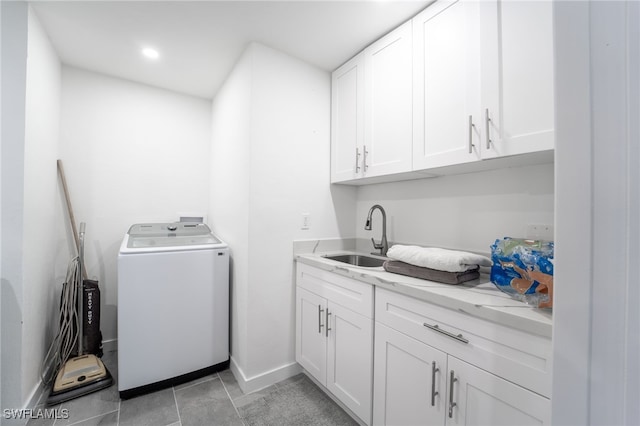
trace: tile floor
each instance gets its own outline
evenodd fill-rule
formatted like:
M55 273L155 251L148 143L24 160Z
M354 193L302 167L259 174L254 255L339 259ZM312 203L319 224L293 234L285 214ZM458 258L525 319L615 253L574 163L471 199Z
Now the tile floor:
M123 426L147 426L261 425L285 426L328 425L358 425L355 421L303 374L288 379L263 390L248 394L243 393L229 369L197 380L127 400L119 400L116 382L112 387L50 408L68 410L68 419L30 419L28 426L96 425ZM106 352L102 360L117 381L117 352Z

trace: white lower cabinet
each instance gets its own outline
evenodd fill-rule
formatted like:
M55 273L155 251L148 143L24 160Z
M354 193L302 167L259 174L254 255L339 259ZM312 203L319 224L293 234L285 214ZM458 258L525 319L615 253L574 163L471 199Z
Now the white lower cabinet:
M329 303L331 329L329 335L327 357L327 368L326 383L327 389L331 392L357 415L369 425L371 416L372 371L373 363L372 354L373 332L373 321L348 309L336 304Z
M447 414L445 420L446 425L502 425L506 426L527 425L550 425L550 400L526 389L449 355L447 363Z
M438 425L550 425L551 363L551 338L516 329L378 287L373 286L326 270L298 262L296 276L296 361L329 392L365 424L397 426Z
M324 328L326 319L327 300L303 289L298 287L296 293L297 300L296 309L296 360L300 364L313 376L326 386L327 350L327 340Z
M550 425L550 399L533 391L548 392L550 375L550 340L494 324L493 331L482 333L485 321L405 296L376 288L373 424L378 425ZM520 338L531 341L532 346L520 345Z
M373 423L377 425L435 425L443 423L445 408L446 370L447 354L409 337L397 331L376 322L375 327L375 350Z
M301 366L366 424L371 424L372 381L373 359L373 290L371 285L352 280L330 272L298 263L297 269L296 306L296 360Z

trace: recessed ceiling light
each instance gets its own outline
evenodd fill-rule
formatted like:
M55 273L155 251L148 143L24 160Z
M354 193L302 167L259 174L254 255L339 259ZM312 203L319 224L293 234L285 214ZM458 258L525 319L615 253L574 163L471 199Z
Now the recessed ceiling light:
M141 51L143 55L144 56L149 59L154 59L154 60L159 58L159 53L156 49L148 47L144 48Z

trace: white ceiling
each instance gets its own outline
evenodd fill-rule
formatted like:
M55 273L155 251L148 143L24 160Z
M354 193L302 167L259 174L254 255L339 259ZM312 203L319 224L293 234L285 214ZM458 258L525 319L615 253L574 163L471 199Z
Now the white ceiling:
M373 41L411 17L428 5L430 0L313 1L309 0L285 1L234 1L36 1L31 4L64 64L82 68L195 96L212 99L249 42L255 41L283 51L328 71L333 70ZM153 46L160 51L160 59L154 62L142 57L140 51L143 46Z

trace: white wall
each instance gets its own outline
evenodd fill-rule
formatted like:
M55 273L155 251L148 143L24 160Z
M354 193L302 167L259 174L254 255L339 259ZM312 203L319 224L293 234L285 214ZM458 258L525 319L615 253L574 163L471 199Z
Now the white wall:
M3 17L2 50L3 57L2 80L2 124L2 296L3 307L2 314L2 408L20 408L37 400L40 388L40 369L52 336L54 314L57 310L56 285L61 282L60 245L60 232L56 220L61 215L55 162L58 152L58 135L60 92L60 63L36 16L24 3L3 3Z
M547 164L401 182L372 185L359 187L357 199L356 227L358 239L367 239L367 246L359 250L374 251L370 238L380 241L381 229L381 217L379 212L374 212L372 231L365 231L364 227L369 208L375 204L381 204L387 213L387 237L390 242L408 243L426 246L432 246L488 253L493 242L505 236L525 237L527 224L554 224L554 175L553 164Z
M2 354L2 330L1 326L2 314L2 286L0 280L0 354ZM2 87L3 81L0 82L0 133L3 119L2 110L3 99L2 96ZM2 270L2 243L1 245L2 237L2 226L0 226L0 277L3 277ZM0 224L2 224L3 209L2 208L2 187L0 184ZM2 45L0 48L0 80L1 80L2 60L3 62L2 53ZM2 386L0 382L0 408L3 407ZM0 149L0 176L2 176L2 149ZM2 23L2 6L0 6L0 25L4 25ZM2 373L2 355L0 355L0 376ZM2 35L1 26L0 27L0 46L2 39Z
M319 237L353 236L353 199L343 195L353 193L353 188L330 187L330 75L282 53L256 45L253 54L254 73L253 80L251 172L254 177L250 190L250 289L249 312L255 315L248 333L250 345L247 373L252 375L267 371L286 361L294 362L294 317L295 295L292 279L293 261L292 240L297 239ZM311 230L301 230L302 213L310 213Z
M35 392L40 382L40 368L56 328L54 324L57 315L60 291L69 255L61 225L62 215L56 165L58 153L58 142L60 111L61 65L54 49L34 13L30 10L28 24L28 43L24 166L23 295L22 386L22 401L38 396Z
M117 256L122 237L133 223L177 221L179 212L207 212L209 205L209 176L211 103L204 100L65 66L62 72L62 103L60 133L60 157L63 161L77 223L86 221L85 259L89 277L97 278L101 286L102 308L101 328L105 342L116 338L117 270Z
M638 78L640 67L640 5L634 1L615 2L554 2L554 22L556 57L556 118L557 124L556 165L556 254L557 266L555 273L557 283L554 300L552 423L562 425L640 425L640 315L640 279L636 270L640 253L640 100L640 85Z
M213 104L212 192L210 216L213 229L229 243L233 252L232 360L239 372L241 385L248 389L265 386L294 367L294 297L292 241L296 239L334 237L354 237L355 188L329 186L330 74L274 50L257 44L251 44ZM303 212L311 215L310 230L300 230ZM232 179L223 180L224 176L239 177L241 184L237 186ZM234 185L233 191L220 185Z
M28 4L20 2L1 2L2 13L1 38L1 53L2 57L1 82L2 91L1 166L2 224L1 222L2 235L1 320L2 357L0 377L2 392L1 408L21 408L23 403L21 374L23 287L23 270L22 257L23 235L23 211L25 112Z
M230 290L231 307L230 311L231 323L231 351L237 364L246 365L247 345L248 277L249 273L249 204L250 166L249 161L251 138L251 108L252 54L246 50L213 101L212 116L211 170L209 219L211 230L229 245L231 254L230 279L233 284Z

